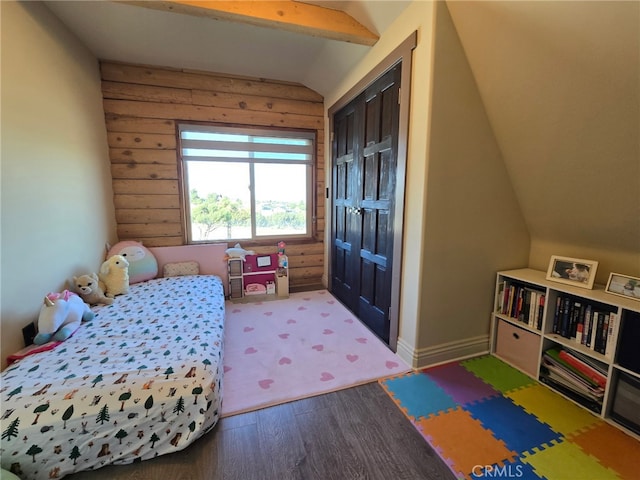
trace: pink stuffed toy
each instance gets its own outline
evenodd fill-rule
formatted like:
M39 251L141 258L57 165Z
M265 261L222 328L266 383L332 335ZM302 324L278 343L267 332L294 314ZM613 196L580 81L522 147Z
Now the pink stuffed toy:
M111 247L108 247L107 258L117 255L124 256L129 263L128 275L129 273L129 283L132 284L151 279L156 277L158 273L158 264L156 259L152 252L141 243L133 240L126 240L119 242Z

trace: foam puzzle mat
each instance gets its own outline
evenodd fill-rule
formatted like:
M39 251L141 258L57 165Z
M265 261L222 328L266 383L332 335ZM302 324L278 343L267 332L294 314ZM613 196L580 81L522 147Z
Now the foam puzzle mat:
M381 379L379 383L421 434L447 464L457 478L470 480L482 478L514 478L526 480L587 480L640 479L640 442L588 411L578 406L495 357L487 355Z

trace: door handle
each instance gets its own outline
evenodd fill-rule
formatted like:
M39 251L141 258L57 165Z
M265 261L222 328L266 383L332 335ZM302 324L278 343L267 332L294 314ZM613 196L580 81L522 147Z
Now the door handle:
M355 215L361 215L362 213L362 208L354 207L352 207L349 209L350 213L351 213Z

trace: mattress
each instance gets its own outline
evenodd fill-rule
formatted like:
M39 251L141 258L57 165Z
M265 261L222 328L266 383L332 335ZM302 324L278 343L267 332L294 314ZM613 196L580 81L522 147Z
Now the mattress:
M113 305L92 307L97 317L83 325L73 336L52 350L25 357L2 372L1 465L24 479L60 478L73 472L99 468L108 464L126 464L181 450L214 427L220 415L225 307L222 281L216 276L183 276L157 279L131 285L129 294L117 296Z

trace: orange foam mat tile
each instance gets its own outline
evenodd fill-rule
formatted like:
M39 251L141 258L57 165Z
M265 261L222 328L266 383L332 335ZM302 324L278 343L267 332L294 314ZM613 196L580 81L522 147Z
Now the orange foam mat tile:
M632 437L603 421L602 423L589 430L580 433L570 438L571 443L578 445L583 451L596 458L603 464L618 472L622 478L629 479L635 479L640 478L640 442Z
M503 442L497 439L466 411L458 407L441 414L426 418L422 418L415 422L417 427L429 442L449 464L453 471L468 478L470 473L477 465L498 464L502 465L505 461L513 461L517 454L508 449Z

